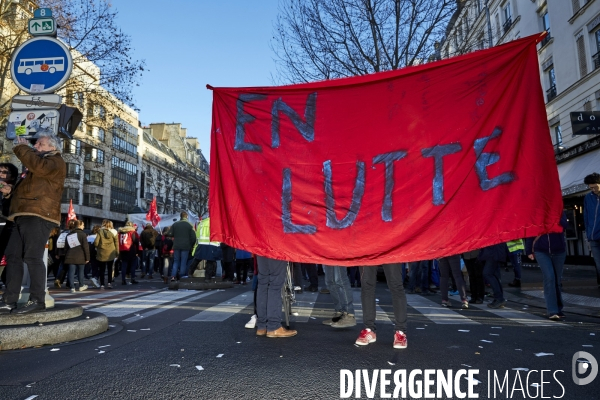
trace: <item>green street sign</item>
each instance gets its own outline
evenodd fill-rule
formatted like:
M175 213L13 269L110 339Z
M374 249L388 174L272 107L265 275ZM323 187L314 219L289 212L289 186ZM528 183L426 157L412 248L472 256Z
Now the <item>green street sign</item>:
M42 18L33 18L29 20L28 25L28 30L31 35L36 36L52 36L56 34L56 24L54 18L50 17L46 17Z

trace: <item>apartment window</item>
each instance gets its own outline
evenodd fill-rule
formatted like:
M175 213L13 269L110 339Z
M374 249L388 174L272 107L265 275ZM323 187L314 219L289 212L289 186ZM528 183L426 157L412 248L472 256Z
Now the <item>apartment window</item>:
M77 140L73 140L67 141L68 140L63 140L62 153L65 154L69 154L80 155L81 153L81 142Z
M541 43L541 47L545 46L550 40L551 39L550 28L550 22L549 18L548 13L546 10L541 17L543 31L544 29L547 33L546 37L545 37Z
M559 124L554 127L555 143L556 146L559 146L563 144L562 131L560 124Z
M118 117L114 117L113 134L113 138L112 143L114 148L127 154L133 156L137 156L138 131L135 127Z
M581 7L580 6L580 0L572 0L573 12L574 14L578 12Z
M80 177L80 165L72 163L67 163L67 178L75 179L79 179Z
M593 33L595 39L596 47L596 52L592 57L593 64L594 70L600 68L600 28Z
M84 160L101 164L105 163L104 162L104 151L90 146L86 146L84 150Z
M557 96L555 73L555 71L553 65L547 70L547 76L549 88L546 92L547 94L547 102L549 102Z
M88 193L84 193L83 198L83 205L85 206L102 209L102 202L103 196L98 194Z
M84 174L84 184L103 186L103 180L104 174L100 172L91 170L86 170Z
M73 100L72 104L73 104L78 107L83 108L84 104L84 94L81 92L74 92L73 95Z
M505 34L510 28L512 24L512 19L511 12L510 3L506 3L506 4L502 9L503 17L504 21L503 28Z
M79 190L80 189L76 188L65 187L62 194L61 203L68 203L72 200L74 204L79 204Z
M501 32L500 17L498 13L497 12L495 16L496 26L496 32L498 39L499 40L501 36Z
M585 46L584 39L583 35L580 35L576 40L576 45L578 57L578 63L580 75L580 77L584 77L588 73L587 66L587 62L585 54Z
M106 113L105 107L101 105L97 104L96 103L93 107L93 112L94 116L103 119L105 119Z
M101 141L101 142L105 142L105 133L104 129L100 128L98 128L97 131L97 139Z

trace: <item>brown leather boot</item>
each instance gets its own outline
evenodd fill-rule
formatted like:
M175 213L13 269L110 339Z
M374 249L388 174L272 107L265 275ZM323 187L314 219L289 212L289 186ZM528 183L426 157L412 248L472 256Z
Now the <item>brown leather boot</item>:
M257 329L256 334L258 336L265 336L267 333L266 329Z
M272 338L278 338L291 337L296 335L298 331L294 330L290 330L283 328L285 327L281 327L274 331L268 331L266 334L267 337Z

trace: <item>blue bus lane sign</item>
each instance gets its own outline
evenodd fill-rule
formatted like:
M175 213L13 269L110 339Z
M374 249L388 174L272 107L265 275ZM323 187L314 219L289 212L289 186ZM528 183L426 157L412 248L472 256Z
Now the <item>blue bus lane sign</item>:
M13 54L11 68L11 72L14 83L22 90L28 93L49 93L53 92L62 86L69 78L72 70L73 64L71 53L68 49L60 40L46 36L41 36L30 39L22 44Z

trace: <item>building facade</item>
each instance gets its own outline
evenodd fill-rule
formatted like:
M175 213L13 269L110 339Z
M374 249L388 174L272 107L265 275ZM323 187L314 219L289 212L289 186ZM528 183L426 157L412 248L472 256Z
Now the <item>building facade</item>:
M67 174L61 207L63 227L71 201L79 219L83 220L88 228L101 223L105 219L112 220L117 227L123 225L130 213L145 212L152 197L157 196L159 212L177 213L184 210L203 215L207 210L208 186L208 163L202 154L197 139L187 135L187 130L178 124L151 124L147 129L142 129L138 113L100 86L101 69L76 51L72 50L74 65L70 80L56 93L62 96L64 103L77 108L83 113L83 118L72 140L62 140L62 153L67 165ZM14 49L29 38L27 24L37 6L34 1L22 0L0 1L0 74L0 159L4 162L12 162L21 167L12 150L12 144L5 141L6 120L10 112L10 99L20 92L10 79L10 58Z
M537 45L541 84L544 91L548 121L548 132L554 146L565 209L568 215L570 226L567 232L568 252L571 262L592 263L582 219L583 196L588 193L587 186L583 184L583 177L593 172L600 172L600 139L597 134L577 134L571 121L571 113L574 117L583 112L600 111L600 0L459 0L459 8L448 27L445 40L439 47L442 58L479 50L545 31L548 35Z

